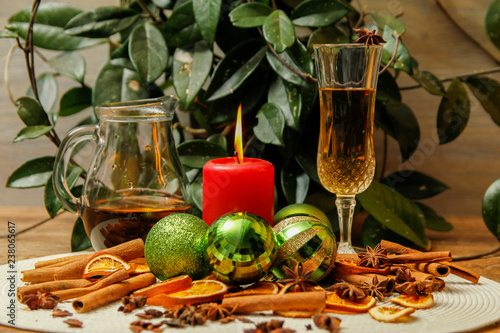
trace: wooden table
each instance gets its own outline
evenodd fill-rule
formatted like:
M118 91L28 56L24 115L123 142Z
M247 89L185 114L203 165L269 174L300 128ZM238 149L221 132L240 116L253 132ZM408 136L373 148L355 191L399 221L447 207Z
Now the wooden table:
M480 217L449 217L448 220L455 226L451 232L439 232L429 231L428 236L432 243L432 250L436 251L443 250L450 250L454 257L484 252L497 248L500 244L488 230ZM70 253L70 237L75 217L67 212L36 228L16 236L16 261L61 253ZM7 235L7 221L14 221L16 230L18 232L46 218L47 214L43 207L2 206L0 210L0 217L3 222L3 226L0 235ZM460 264L488 278L500 283L500 252L496 254L473 260L460 261ZM5 264L7 260L7 238L0 238L0 264ZM500 322L477 331L483 333L500 332ZM25 331L0 326L0 332L12 333Z

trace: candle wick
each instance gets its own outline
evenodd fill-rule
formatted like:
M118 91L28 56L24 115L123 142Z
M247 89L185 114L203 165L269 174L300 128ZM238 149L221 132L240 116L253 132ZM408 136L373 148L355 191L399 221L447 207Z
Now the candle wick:
M238 158L238 153L239 152L235 151L234 150L233 157L238 164L240 164L240 162Z

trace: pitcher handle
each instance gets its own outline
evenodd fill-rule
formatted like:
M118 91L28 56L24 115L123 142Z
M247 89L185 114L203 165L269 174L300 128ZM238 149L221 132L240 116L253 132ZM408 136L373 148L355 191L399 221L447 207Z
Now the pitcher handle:
M71 193L66 177L67 172L72 153L76 146L81 142L94 139L95 135L96 135L97 125L87 125L74 128L69 132L63 140L59 148L54 165L53 174L53 184L56 195L64 208L73 213L78 214L78 207L79 199L77 198Z

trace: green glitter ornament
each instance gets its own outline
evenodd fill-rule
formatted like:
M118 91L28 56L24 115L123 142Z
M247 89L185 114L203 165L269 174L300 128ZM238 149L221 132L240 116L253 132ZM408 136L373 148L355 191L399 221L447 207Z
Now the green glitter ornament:
M218 278L225 282L236 284L246 284L255 282L268 273L272 265L277 253L277 249L276 236L271 226L261 217L243 212L239 212L225 215L216 220L210 227L206 234L204 242L204 254L207 261Z
M323 223L316 217L304 215L292 216L283 219L272 228L276 234L279 248L272 274L279 279L287 278L281 267L285 265L293 269L300 262L305 271L314 271L311 276L311 279L318 281L325 277L333 269L337 254L335 236L329 227Z
M174 213L162 219L155 224L149 232L146 239L144 250L146 261L152 273L161 280L165 280L180 275L190 275L192 279L199 279L204 277L210 273L210 269L205 260L203 254L203 240L208 227L204 221L194 215L182 213Z

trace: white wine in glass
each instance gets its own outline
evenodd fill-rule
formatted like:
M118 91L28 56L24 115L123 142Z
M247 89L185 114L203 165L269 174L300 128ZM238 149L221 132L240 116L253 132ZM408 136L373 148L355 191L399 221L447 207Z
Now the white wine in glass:
M323 186L329 191L337 195L336 204L339 215L340 237L338 244L338 253L355 253L351 243L351 229L355 203L355 195L366 190L373 180L375 169L375 159L373 139L374 108L375 104L376 86L382 46L368 46L356 44L337 45L333 44L314 45L319 83L320 111L320 130L317 160L318 175Z

